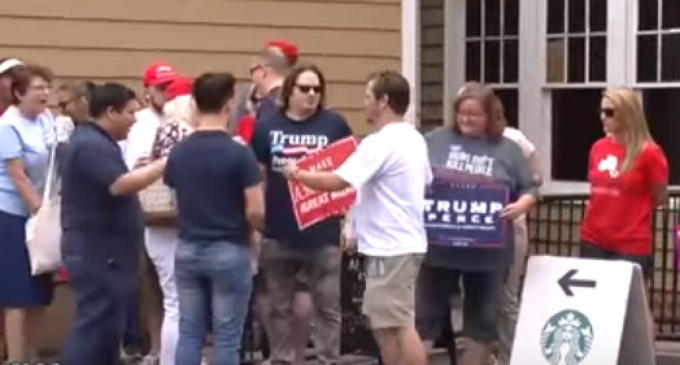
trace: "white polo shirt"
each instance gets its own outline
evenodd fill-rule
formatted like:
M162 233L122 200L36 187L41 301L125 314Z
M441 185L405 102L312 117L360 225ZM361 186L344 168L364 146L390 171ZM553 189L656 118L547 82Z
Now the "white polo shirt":
M387 125L362 141L357 150L335 173L358 191L358 199L351 211L353 234L357 239L359 252L369 256L384 257L427 252L427 242L423 216L426 189L432 180L432 171L429 163L427 147L424 138L412 125L402 122Z

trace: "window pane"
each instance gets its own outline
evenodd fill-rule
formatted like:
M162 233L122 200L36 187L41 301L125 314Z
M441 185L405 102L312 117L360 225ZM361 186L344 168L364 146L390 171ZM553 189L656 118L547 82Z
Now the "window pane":
M606 31L607 15L607 0L590 0L589 18L590 30L592 32L602 32Z
M589 62L589 81L606 81L607 65L606 36L596 36L590 37ZM596 2L601 0L592 0Z
M547 2L547 30L548 34L553 34L564 33L565 29L564 20L565 0L551 0Z
M585 82L585 38L579 37L575 37L568 40L568 69L567 74L569 83L574 83Z
M489 36L496 36L500 35L500 27L501 13L500 0L484 0L484 35Z
M568 33L572 34L577 33L581 33L585 32L586 6L586 0L569 0L568 3L569 10L568 15Z
M486 41L484 44L484 78L483 83L496 83L500 82L500 69L501 65L500 52L500 41Z
M652 136L665 152L669 168L671 184L680 184L680 143L677 142L677 136L680 135L680 124L675 122L680 114L680 89L649 89L642 92L645 112Z
M514 83L518 82L518 60L519 62L518 46L519 40L505 40L504 43L503 71L503 83Z
M472 0L470 1L466 1L465 5L466 7L466 37L477 37L481 36L481 0Z
M565 89L552 91L552 174L554 179L573 181L584 181L587 177L588 158L590 149L593 143L603 135L599 113L602 91L601 89Z
M481 42L477 41L468 41L466 44L465 65L466 73L466 80L470 80L481 81Z
M564 39L551 39L547 41L546 62L546 82L557 83L566 81L565 74L565 58L566 50L565 52L566 43Z
M508 125L516 128L518 127L519 109L519 104L518 100L519 94L517 88L513 88L509 89L500 89L494 90L497 96L503 104L505 115Z
M637 55L637 78L638 82L653 82L657 81L657 55L658 35L646 35L644 36L638 36Z
M666 34L662 35L661 76L662 81L680 81L680 34L675 33L673 34Z
M638 16L639 30L655 30L659 28L658 12L659 0L638 0Z
M519 34L519 18L520 0L505 0L504 17L504 31L503 29L505 35L516 36Z
M663 0L662 29L680 29L680 1L676 0Z

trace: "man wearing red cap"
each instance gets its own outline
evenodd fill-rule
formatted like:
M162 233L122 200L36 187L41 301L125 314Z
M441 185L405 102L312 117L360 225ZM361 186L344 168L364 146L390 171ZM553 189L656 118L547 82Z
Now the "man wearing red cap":
M127 141L122 146L126 163L131 170L150 157L157 130L163 119L163 108L167 100L165 93L167 89L177 77L172 67L163 62L154 62L145 68L142 78L147 103L148 107L136 113L136 122L130 131ZM145 241L146 245L145 260L147 269L144 275L141 289L142 299L142 306L147 315L149 334L151 344L149 353L144 360L146 364L155 364L163 346L161 337L162 309L162 297L158 274L155 263L168 258L158 257L156 248L164 248L169 245L169 242L176 239L174 230L161 227L151 226L147 224Z

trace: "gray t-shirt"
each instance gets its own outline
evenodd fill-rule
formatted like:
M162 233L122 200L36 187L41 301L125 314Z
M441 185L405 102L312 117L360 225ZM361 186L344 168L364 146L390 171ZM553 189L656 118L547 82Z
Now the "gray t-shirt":
M519 197L525 194L537 195L537 190L532 180L526 161L519 146L511 140L504 137L496 141L482 138L470 138L455 132L450 127L441 127L426 135L430 162L434 169L445 168L449 175L471 184L493 184L507 187L509 202L514 202ZM483 247L429 245L424 264L468 271L502 271L508 269L512 264L514 249L514 235L512 221L507 221L505 234L506 245L498 247ZM435 183L437 178L435 173Z

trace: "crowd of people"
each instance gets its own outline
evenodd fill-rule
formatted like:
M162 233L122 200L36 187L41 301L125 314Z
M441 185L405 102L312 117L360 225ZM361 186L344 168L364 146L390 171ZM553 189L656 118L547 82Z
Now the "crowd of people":
M451 363L482 365L493 359L503 365L509 364L519 308L519 291L529 244L525 216L538 200L542 178L533 144L518 130L507 126L501 102L490 87L470 81L452 100L453 120L425 135L403 119L411 104L410 83L398 72L384 71L369 75L363 100L372 132L362 139L356 151L335 171L307 171L297 167L296 159L354 134L348 121L326 104L327 78L318 66L298 63L297 46L282 40L262 45L249 66L251 85L240 90L232 73L205 73L193 79L177 74L171 65L157 61L143 70L143 96L118 83L97 84L84 80L64 83L56 87L59 119L48 107L53 76L48 68L12 58L0 59L0 295L7 361L37 361L45 310L54 297L54 274L32 275L26 245L26 221L40 210L49 153L57 153L61 185L61 246L64 269L75 294L75 313L59 360L65 365L118 364L125 347L125 333L137 300L150 309L143 330L149 333L150 347L140 363L167 365L237 365L243 330L250 308L263 329L263 359L273 365L302 364L311 338L319 364L339 363L342 318L340 284L343 251L353 250L365 257L366 286L362 308L379 348L383 365L426 365L428 348L453 326L463 350L460 357L452 350ZM581 257L626 260L640 264L648 278L651 273L651 238L650 217L656 205L663 204L668 173L664 153L652 140L637 95L629 89L608 89L603 95L600 115L605 135L591 147L588 178L592 188L581 230ZM423 216L433 187L442 185L491 186L505 193L502 209L489 219L503 221L501 241L494 245L436 243ZM318 191L357 190L357 200L346 214L329 218L301 230L295 219L288 183L292 180ZM176 214L155 216L144 210L138 196L159 183L174 192Z

